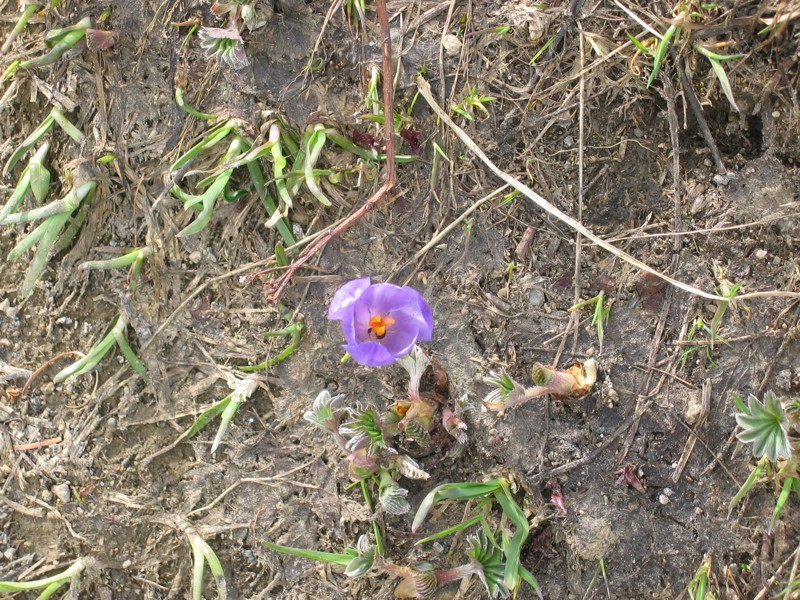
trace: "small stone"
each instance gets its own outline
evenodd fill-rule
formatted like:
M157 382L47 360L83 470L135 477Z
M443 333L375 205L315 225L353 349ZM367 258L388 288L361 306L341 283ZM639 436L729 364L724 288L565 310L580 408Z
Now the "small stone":
M634 131L634 136L638 138L643 138L645 134L644 133L641 129L637 128Z
M7 561L11 561L15 558L16 554L16 549L12 547L8 547L10 548L5 549L3 553L3 558Z
M697 196L693 201L690 208L690 213L694 215L698 213L704 209L706 204L706 198L703 196Z
M55 322L56 325L64 327L68 327L72 325L73 321L71 317L66 316L63 316L58 318Z
M540 307L544 305L546 301L546 298L544 293L541 289L537 288L532 288L529 293L529 300L531 305L535 307Z
M684 417L687 424L692 425L696 423L702 412L702 402L696 393L695 395L690 396L687 402L687 406Z
M452 34L448 34L443 37L442 42L442 46L447 56L452 57L458 56L460 53L463 45L460 39L456 36Z
M574 138L570 135L569 135L564 138L563 143L566 148L571 148L574 144Z
M126 569L130 567L132 564L132 562L129 558L122 563L122 568Z
M780 111L776 110L772 112L772 117L775 118L779 118L781 115Z
M46 502L49 503L51 502L53 498L53 494L50 490L44 489L41 494L41 499Z
M765 249L757 249L754 254L757 259L762 260L766 257L768 253Z
M668 495L662 493L658 496L658 500L661 505L667 505L670 501L670 499Z
M71 494L69 485L65 483L53 486L52 490L53 494L57 497L60 502L65 503L69 502L71 499Z
M196 265L200 263L202 261L203 255L201 251L195 251L191 253L190 253L188 257L188 261L192 264Z

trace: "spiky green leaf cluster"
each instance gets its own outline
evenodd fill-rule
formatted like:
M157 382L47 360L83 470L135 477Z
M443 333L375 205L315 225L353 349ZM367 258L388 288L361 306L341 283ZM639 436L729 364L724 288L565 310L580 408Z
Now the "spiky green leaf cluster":
M735 415L737 423L742 429L736 436L740 441L753 444L752 451L754 456L758 458L765 456L773 462L781 458L790 458L793 450L786 430L787 420L786 415L781 404L771 391L766 393L763 403L754 396L749 394L747 406L740 397L735 395L735 400L740 412Z

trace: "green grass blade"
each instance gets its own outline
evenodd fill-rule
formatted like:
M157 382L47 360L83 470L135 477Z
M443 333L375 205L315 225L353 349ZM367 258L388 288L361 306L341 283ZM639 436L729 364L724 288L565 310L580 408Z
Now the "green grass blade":
M663 60L670 46L672 38L681 30L677 26L673 24L668 29L659 43L654 55L653 69L646 86L649 88L659 74Z
M178 170L201 153L204 149L209 148L215 145L227 136L231 131L235 129L235 122L232 120L227 120L211 128L208 133L204 138L175 161L170 168L173 171Z
M520 565L519 570L519 574L521 579L527 583L533 588L537 595L540 600L543 600L543 595L540 587L536 579L533 574L524 567Z
M414 545L419 545L442 538L454 533L461 531L481 522L484 517L482 513L474 515L456 525L440 531L417 541ZM483 506L486 504L482 502L479 506Z
M207 408L181 436L187 438L192 437L206 427L206 425L218 415L224 412L234 396L230 395L225 398L208 409Z
M330 553L284 546L265 541L262 543L268 548L274 551L298 557L334 564L346 566L358 555L357 551L348 548L344 554Z
M723 67L719 61L709 57L709 60L712 67L723 91L731 106L736 112L740 112L740 110L733 95L732 88L725 71Z
M753 469L745 482L734 497L731 500L729 504L728 517L733 510L751 489L761 475L766 458L763 458Z
M139 374L144 374L147 370L145 365L139 360L129 344L125 334L125 328L121 330L114 330L114 337L123 355L134 371Z
M53 596L61 587L68 583L68 579L64 579L64 580L50 584L39 596L37 596L36 600L47 600Z
M218 600L226 600L228 596L227 591L227 583L222 565L214 551L203 539L198 544L205 559L208 562L209 568L215 581Z
M325 206L330 206L331 202L324 194L320 188L317 180L317 176L314 168L326 141L325 129L322 125L317 125L309 139L304 162L304 174L305 183L309 190L319 202Z
M102 270L122 268L135 264L138 261L151 255L153 250L149 247L145 247L137 248L121 256L115 258L102 260L89 261L82 263L78 268L82 270Z
M6 203L0 211L0 223L4 222L4 221L8 215L12 214L23 201L30 190L30 184L31 180L30 171L27 167L23 172L12 194Z
M261 200L269 217L273 216L277 210L277 206L271 195L267 192L265 179L260 167L256 161L247 163L248 172L253 183L257 194ZM276 222L275 227L287 246L295 245L296 241L291 231L289 223L286 219L282 218Z
M192 548L193 560L192 583L192 596L193 600L202 600L203 584L203 579L205 567L205 556L196 539L193 539L191 544Z
M32 293L36 282L45 268L50 256L51 250L57 238L61 233L64 226L69 218L70 213L62 213L49 218L41 225L44 229L39 242L38 246L25 277L21 290L21 296L26 297Z
M54 120L71 139L77 143L81 143L85 140L85 136L72 124L60 110L54 108L51 113Z
M10 172L22 156L36 144L52 127L55 121L53 114L56 109L54 109L33 132L26 138L14 152L8 160L5 165L2 173L4 177Z
M780 518L780 516L788 500L794 486L795 478L791 476L787 476L783 483L782 488L773 510L770 523L769 532L773 532Z

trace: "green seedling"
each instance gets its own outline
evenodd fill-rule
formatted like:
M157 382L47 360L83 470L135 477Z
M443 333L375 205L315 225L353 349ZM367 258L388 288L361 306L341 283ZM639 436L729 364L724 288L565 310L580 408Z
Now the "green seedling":
M347 548L341 553L332 553L316 551L281 545L266 541L263 542L264 546L271 550L285 554L326 563L340 565L345 567L344 575L354 578L365 575L374 565L376 550L370 543L367 536L361 536L358 541L357 548Z
M653 68L647 83L648 89L658 76L664 59L668 51L673 39L678 39L682 29L673 23L667 30L662 38L656 47L655 51L651 51L653 58Z
M475 512L464 520L473 522L489 501L497 503L501 509L505 520L514 526L513 534L505 523L496 533L484 526L479 536L472 538L470 554L475 560L451 573L451 581L472 574L478 575L492 598L499 594L505 597L511 592L515 594L522 580L529 582L541 599L541 593L535 578L520 563L521 552L529 533L529 524L521 508L514 499L508 481L502 478L481 483L471 482L440 485L433 489L421 502L412 524L412 532L416 532L436 504L445 500L480 500ZM445 580L440 574L436 577L441 582ZM428 540L437 538L429 536Z
M82 143L85 137L63 114L59 109L53 108L46 118L43 121L20 145L12 154L4 166L2 174L3 177L7 176L20 159L25 154L36 145L47 132L52 128L53 124L57 123L71 139L78 143Z
M42 2L22 2L22 12L14 27L0 49L0 56L4 55L10 48L14 41L26 26L31 17L42 7Z
M733 395L739 412L734 416L741 430L737 435L739 441L752 444L753 457L760 459L746 481L729 504L729 514L751 489L762 475L766 474L768 479L781 483L781 489L772 514L769 531L773 531L793 490L800 497L800 474L798 474L799 455L788 433L789 429L799 430L796 414L800 401L794 398L782 404L770 390L765 394L763 403L751 394L746 405L739 395Z
M232 420L241 405L252 396L258 387L258 381L254 379L239 379L232 375L228 375L228 385L232 388L232 393L203 412L188 429L181 434L173 446L182 440L190 438L204 429L216 416L221 415L220 425L211 446L211 452L215 453L229 427Z
M531 376L534 386L527 388L513 379L504 371L496 372L492 371L483 380L493 388L483 401L484 406L490 411L500 411L520 405L534 398L549 395L557 400L566 400L580 398L588 393L597 380L597 364L592 358L582 363L576 362L565 370L557 369L537 363L532 366Z
M51 50L45 54L23 61L14 61L4 74L2 81L7 81L19 69L27 69L50 65L61 59L64 54L79 42L84 39L91 26L91 21L90 17L85 17L75 25L50 31L45 36L45 44Z
M68 569L56 575L49 577L27 582L20 582L0 581L0 592L14 593L21 592L42 590L40 594L36 597L36 600L46 600L52 597L60 588L69 583L71 586L76 584L81 574L86 568L86 560L78 558Z
M538 51L537 51L529 62L529 64L534 65L544 54L550 47L556 39L558 35L551 35L547 40Z
M44 221L18 243L9 253L7 259L12 262L37 244L37 247L21 289L22 296L27 296L32 292L36 282L43 271L51 254L59 252L71 242L80 226L97 187L97 183L92 180L74 186L64 198L41 207L18 213L11 213L4 217L0 224L16 224L42 219ZM72 224L67 224L72 218Z
M691 600L714 600L717 596L709 590L709 575L711 571L711 556L706 554L700 566L696 572L693 578L687 586L687 591Z
M705 333L708 337L708 343L704 344L707 358L712 365L716 364L713 359L713 352L715 344L720 343L727 345L729 343L720 334L722 320L741 288L741 284L733 284L725 278L719 267L715 267L720 284L719 294L729 300L720 301L710 322L706 322L702 317L697 317L687 333L687 341L694 341L699 333ZM697 350L697 346L691 346L684 351L681 356L680 367L684 367L689 357ZM746 305L743 310L748 311Z
M599 350L598 354L602 354L603 348L604 330L604 326L608 321L610 314L610 305L605 303L604 291L602 289L595 297L579 302L568 309L569 312L577 311L587 306L593 306L592 319L591 324L596 328L599 345Z
M129 274L129 280L131 285L131 289L135 289L138 285L144 260L152 254L152 248L146 246L144 247L136 248L122 256L116 258L103 260L89 261L82 263L78 268L82 270L99 270L114 269L130 267Z
M216 586L218 600L227 600L227 582L222 565L214 551L200 535L195 528L187 523L181 523L181 529L187 537L192 550L193 558L192 585L192 600L201 600L203 596L205 566L207 562Z
M239 370L246 373L266 370L292 356L299 347L302 339L302 335L305 327L303 323L299 321L290 324L282 329L272 332L265 333L263 337L271 337L290 336L290 344L276 356L256 365L240 366Z
M227 200L236 200L241 194L232 192L228 187L233 172L240 167L246 167L250 179L270 218L268 225L276 228L288 247L296 243L289 224L285 217L285 212L281 212L267 188L267 184L259 163L259 159L276 153L274 135L271 129L269 142L254 147L250 141L239 133L240 123L234 119L229 119L211 127L201 140L170 165L173 172L182 169L201 154L227 138L231 138L227 152L218 161L218 167L211 175L198 183L197 187L209 186L204 193L199 195L191 195L184 192L177 185L172 188L172 194L184 201L186 209L201 203L202 209L200 214L194 222L177 235L184 236L201 231L210 221L213 215L213 210L219 198L223 197ZM279 179L276 175L276 187L286 186L281 170ZM280 135L280 129L276 128L277 135Z
M45 143L32 157L23 172L12 194L0 211L0 223L3 223L5 219L15 211L27 196L31 191L38 202L43 202L49 189L51 173L44 164L44 159L49 149L49 143Z
M478 93L476 87L472 86L469 93L462 103L452 107L453 111L469 121L474 120L474 113L476 109L486 117L490 115L485 105L494 101L494 97L483 95Z
M184 89L181 87L175 87L175 101L178 106L187 113L197 118L205 120L214 120L218 118L217 115L200 112L188 104L184 100Z
M127 320L123 314L118 314L112 321L106 334L101 341L91 348L85 357L67 367L58 373L53 379L53 383L59 383L74 375L81 375L91 372L108 353L115 344L119 347L123 355L134 371L140 375L146 373L146 367L138 358L130 346L125 335L127 327Z
M736 103L733 95L732 88L721 62L743 58L744 54L726 55L721 55L713 52L699 44L695 44L695 50L708 59L724 93L731 106L735 111L739 112L740 110Z
M366 0L345 0L343 4L343 8L348 18L352 21L359 23L362 29L365 29L366 13Z

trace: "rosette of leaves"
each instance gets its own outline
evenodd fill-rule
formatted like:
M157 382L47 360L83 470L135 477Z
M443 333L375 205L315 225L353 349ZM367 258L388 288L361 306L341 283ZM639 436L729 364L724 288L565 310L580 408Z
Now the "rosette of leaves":
M739 395L733 396L740 412L735 415L736 420L741 429L737 436L740 441L752 444L753 457L759 458L766 456L770 461L774 462L781 458L791 458L793 450L787 431L788 420L785 411L773 392L769 391L765 394L763 403L753 395L748 395L747 406Z

